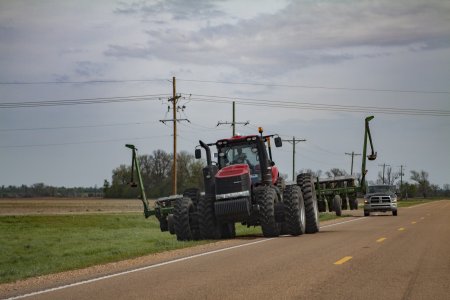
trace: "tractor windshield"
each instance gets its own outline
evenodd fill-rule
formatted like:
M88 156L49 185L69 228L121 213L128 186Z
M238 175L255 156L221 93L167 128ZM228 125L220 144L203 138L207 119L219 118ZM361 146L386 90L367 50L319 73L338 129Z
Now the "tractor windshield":
M241 143L239 144L231 144L225 145L218 149L219 151L219 164L220 168L236 164L246 164L249 166L252 179L252 181L259 179L260 175L260 170L258 150L256 143Z

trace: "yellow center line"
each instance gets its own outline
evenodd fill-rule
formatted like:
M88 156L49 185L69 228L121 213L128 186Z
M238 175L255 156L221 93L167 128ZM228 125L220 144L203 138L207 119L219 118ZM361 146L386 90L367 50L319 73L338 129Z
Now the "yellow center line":
M406 228L402 227L397 230L399 231L404 231L405 229Z
M416 221L412 221L411 224L416 224L417 222Z
M381 238L379 238L376 242L380 243L384 241L385 240L387 239L384 237Z
M343 258L339 260L334 263L336 265L341 265L350 260L351 258L352 260L352 256L347 256L343 257Z

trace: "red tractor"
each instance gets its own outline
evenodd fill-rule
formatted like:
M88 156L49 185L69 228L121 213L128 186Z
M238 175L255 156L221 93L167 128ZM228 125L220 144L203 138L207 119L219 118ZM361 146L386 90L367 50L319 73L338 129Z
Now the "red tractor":
M200 141L200 145L206 152L207 165L203 170L205 189L204 197L197 194L196 200L185 197L185 210L190 211L189 218L179 224L178 228L187 231L183 234L188 239L193 234L189 231L198 231L201 238L211 239L230 238L235 237L235 223L241 223L248 226L261 226L264 237L275 237L281 234L300 235L304 233L314 233L319 231L319 225L318 210L313 178L305 175L299 184L286 185L272 159L270 140L273 136L277 148L282 146L281 138L275 135L263 136L261 127L260 135L240 136L235 136L229 139L222 139L210 144ZM217 162L212 163L210 146L217 146ZM197 159L201 158L201 149L197 148L194 155Z

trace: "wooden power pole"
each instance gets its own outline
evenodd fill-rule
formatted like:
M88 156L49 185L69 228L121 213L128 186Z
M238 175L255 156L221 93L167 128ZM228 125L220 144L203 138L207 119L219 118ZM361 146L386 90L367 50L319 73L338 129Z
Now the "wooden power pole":
M163 123L168 122L173 122L173 154L172 177L172 194L175 195L177 194L177 122L184 121L190 121L187 119L177 119L177 109L185 109L177 106L177 101L181 96L176 96L176 79L177 78L173 77L173 93L172 97L167 101L172 102L173 118L171 119L159 120ZM170 110L170 105L169 108Z
M353 175L353 170L354 160L354 156L359 156L362 154L358 154L354 153L354 151L351 152L353 153L344 153L347 155L351 155L352 159L351 160L351 175Z
M220 120L216 126L216 127L220 125L226 125L231 124L232 128L232 136L234 137L236 134L236 124L239 124L244 125L244 126L249 124L249 121L243 122L236 122L235 117L236 116L235 109L235 101L233 101L232 104L232 122L221 122Z

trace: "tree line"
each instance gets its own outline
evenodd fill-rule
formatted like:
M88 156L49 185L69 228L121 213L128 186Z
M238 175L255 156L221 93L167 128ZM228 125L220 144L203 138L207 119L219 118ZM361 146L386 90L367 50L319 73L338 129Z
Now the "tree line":
M21 198L44 197L72 197L76 198L85 197L103 197L103 191L101 187L74 187L70 188L64 187L57 187L46 185L43 183L36 183L31 185L11 186L13 185L6 186L2 185L0 188L0 198Z
M138 160L146 195L150 198L154 198L171 195L172 191L172 174L173 154L165 152L164 150L155 150L151 155L139 155ZM196 160L192 154L184 151L177 154L177 189L180 194L186 189L192 187L203 187L203 176L202 170L205 163L201 160ZM140 193L139 188L130 186L131 174L131 165L121 165L112 171L112 177L111 182L105 179L103 188L104 198L136 198ZM137 176L134 176L134 183L139 184Z

